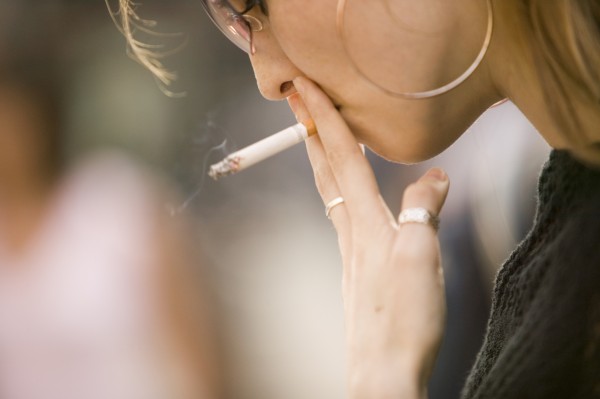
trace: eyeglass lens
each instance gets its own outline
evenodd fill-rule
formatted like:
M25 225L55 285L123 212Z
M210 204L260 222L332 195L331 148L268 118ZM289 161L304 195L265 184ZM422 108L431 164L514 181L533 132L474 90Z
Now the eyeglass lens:
M252 28L242 15L236 9L228 0L202 0L203 5L208 14L211 19L228 39L229 39L241 49L250 54L254 54L254 48L252 42Z

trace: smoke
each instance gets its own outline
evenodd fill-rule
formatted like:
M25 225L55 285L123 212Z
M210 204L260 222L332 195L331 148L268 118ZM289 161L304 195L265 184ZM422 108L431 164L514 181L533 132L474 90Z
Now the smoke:
M171 216L175 216L186 210L193 201L197 199L204 190L208 174L209 167L213 162L218 161L236 149L234 142L223 125L217 122L218 112L214 111L208 113L204 121L197 123L196 128L186 135L182 143L181 156L178 156L178 167L179 173L177 175L184 180L190 180L194 183L188 184L191 188L183 201L180 205L166 204L167 210Z

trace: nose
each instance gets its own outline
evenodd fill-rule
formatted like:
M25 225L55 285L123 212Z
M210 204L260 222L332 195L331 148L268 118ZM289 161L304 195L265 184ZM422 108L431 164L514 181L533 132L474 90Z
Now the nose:
M279 44L277 40L271 33L269 29L265 29L257 33L254 37L255 52L250 58L259 90L266 99L275 101L284 99L295 92L292 80L301 75L301 71L291 62Z

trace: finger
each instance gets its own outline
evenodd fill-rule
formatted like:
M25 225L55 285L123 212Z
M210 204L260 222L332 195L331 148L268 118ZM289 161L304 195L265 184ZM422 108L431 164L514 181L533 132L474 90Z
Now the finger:
M414 267L418 270L428 270L433 274L429 276L436 279L439 283L443 282L440 258L439 242L436 228L430 225L418 223L407 223L400 226L399 237L396 248L402 256L402 263L406 268ZM410 208L425 208L432 214L437 216L440 212L446 198L449 187L449 179L443 170L435 168L429 171L416 182L407 187L404 193L402 207L403 211ZM425 264L431 266L424 268Z
M317 188L325 206L334 199L342 196L327 161L323 147L318 136L314 136L306 141L307 150L314 173ZM333 223L339 237L339 241L343 254L346 249L350 249L351 231L351 225L346 203L344 202L331 209L329 216Z
M310 138L306 142L307 150L310 162L314 173L316 185L319 193L325 205L337 197L343 197L339 189L327 162L322 145L318 136ZM330 216L334 224L343 217L347 218L346 206L336 206L330 211ZM344 209L344 212L339 211L339 209Z
M434 168L430 170L416 182L407 187L404 193L402 205L402 210L413 208L424 208L430 212L433 216L438 216L446 199L449 188L449 180L447 175L442 169ZM413 224L410 224L411 227L430 228L429 226ZM410 226L408 224L403 226Z
M327 204L332 200L342 195L328 163L320 138L317 136L306 140L307 150L310 162L314 172L318 191L324 203ZM310 119L310 115L301 98L298 92L287 98L288 103L298 121Z
M295 86L314 121L319 132L319 136L329 165L340 190L346 201L348 212L353 224L358 223L373 223L373 217L386 217L385 211L379 198L379 190L370 165L349 128L326 94L321 91L316 85L307 79L301 77L294 80Z
M299 93L297 92L287 97L287 101L290 108L294 114L295 117L298 122L306 121L311 119L311 116L306 107Z
M314 172L316 185L319 193L325 205L334 199L341 196L337 183L330 168L321 142L319 136L309 138L306 142L307 150L310 162ZM341 204L332 208L329 215L340 237L340 245L346 247L346 243L351 235L349 219L345 204ZM299 121L310 119L310 115L303 102L299 94L295 93L287 98L290 107Z

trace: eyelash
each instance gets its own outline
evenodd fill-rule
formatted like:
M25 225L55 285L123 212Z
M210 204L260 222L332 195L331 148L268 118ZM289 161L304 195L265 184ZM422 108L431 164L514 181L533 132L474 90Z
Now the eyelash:
M257 6L259 6L261 11L264 15L268 15L268 9L264 0L246 0L246 6L243 12L241 12L242 15L245 14Z

